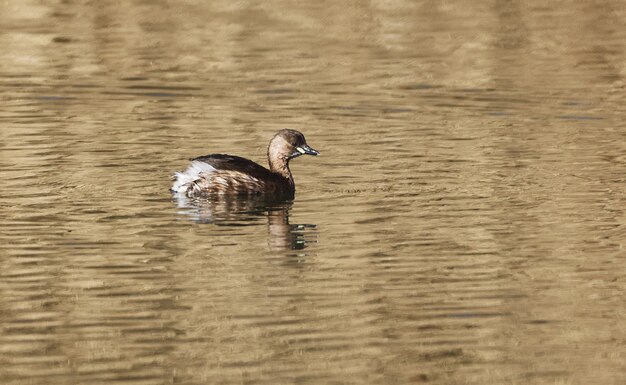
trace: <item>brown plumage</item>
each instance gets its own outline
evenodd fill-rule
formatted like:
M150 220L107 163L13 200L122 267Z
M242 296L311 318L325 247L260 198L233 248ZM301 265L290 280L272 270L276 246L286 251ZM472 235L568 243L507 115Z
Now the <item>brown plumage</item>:
M320 155L317 151L307 145L303 134L294 130L285 129L278 132L270 141L268 148L269 169L242 157L222 154L213 154L199 157L192 159L191 164L184 172L176 173L173 178L174 182L172 188L173 192L189 197L217 197L222 195L264 196L274 199L293 199L295 192L295 184L289 168L289 160L302 155Z

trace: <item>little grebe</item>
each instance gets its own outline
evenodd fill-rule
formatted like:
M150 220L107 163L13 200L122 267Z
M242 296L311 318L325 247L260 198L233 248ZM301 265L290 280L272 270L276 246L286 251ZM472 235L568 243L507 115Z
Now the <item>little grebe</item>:
M173 177L174 182L171 189L174 193L191 198L198 197L213 197L224 195L266 196L273 199L293 199L295 192L295 184L289 168L289 160L302 155L319 155L319 152L307 145L304 135L296 130L282 129L270 141L268 149L269 170L259 164L241 157L222 154L214 154L198 157L191 160L191 164L185 171L176 173Z

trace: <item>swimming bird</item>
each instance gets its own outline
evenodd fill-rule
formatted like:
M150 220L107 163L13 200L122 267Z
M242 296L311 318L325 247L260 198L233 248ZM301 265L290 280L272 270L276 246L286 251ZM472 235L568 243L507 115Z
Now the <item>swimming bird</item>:
M269 169L242 157L224 154L212 154L193 158L187 169L174 175L171 190L177 195L192 198L215 198L226 195L255 196L263 196L269 199L280 200L292 200L295 195L295 183L289 167L289 161L302 155L309 155L318 156L319 152L310 147L306 142L304 135L298 131L289 129L283 129L275 134L269 143L267 155L269 163Z

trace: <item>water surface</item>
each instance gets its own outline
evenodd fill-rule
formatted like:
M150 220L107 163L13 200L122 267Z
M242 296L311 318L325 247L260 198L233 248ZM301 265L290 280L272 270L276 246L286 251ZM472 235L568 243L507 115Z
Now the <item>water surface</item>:
M289 2L81 1L8 1L0 3L0 382L7 385L40 384L623 384L626 377L625 218L626 147L625 70L626 12L622 2L456 1ZM170 174L185 167L188 158L215 152L237 154L265 164L266 143L277 130L287 127L301 130L322 156L300 158L291 163L297 186L296 201L279 204L232 202L210 205L176 201L169 195Z

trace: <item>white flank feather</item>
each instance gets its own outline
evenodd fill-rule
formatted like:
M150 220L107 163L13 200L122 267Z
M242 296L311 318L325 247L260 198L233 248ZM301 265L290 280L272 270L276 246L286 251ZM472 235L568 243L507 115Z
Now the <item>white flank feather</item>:
M205 177L216 170L215 168L207 163L200 161L192 161L189 167L184 171L175 173L174 178L174 182L171 188L173 192L185 194L192 183L197 180L204 176Z

